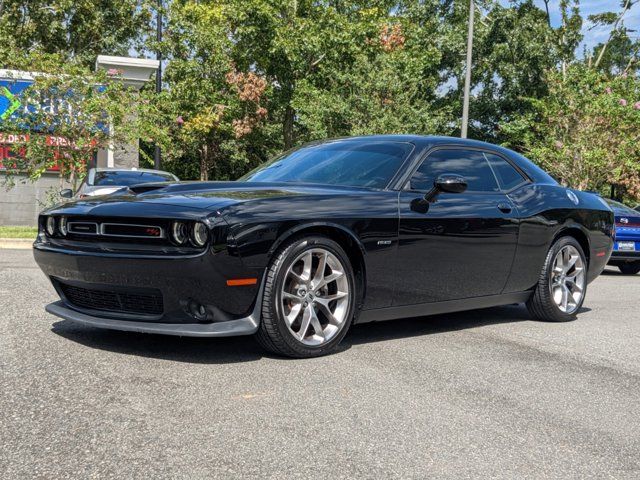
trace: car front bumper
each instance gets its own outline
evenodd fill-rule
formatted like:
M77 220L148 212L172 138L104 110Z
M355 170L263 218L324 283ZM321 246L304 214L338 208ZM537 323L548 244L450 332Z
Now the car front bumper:
M109 253L86 252L56 247L36 242L34 249L35 260L58 292L60 300L47 306L47 311L61 318L102 328L174 335L203 337L249 335L256 331L260 319L262 271L248 272L238 257L231 256L225 251L216 252L208 251L193 256L145 255L124 255ZM259 278L256 285L229 287L226 282L228 278L237 278L249 274ZM205 314L197 316L192 308L192 304L202 308ZM146 304L151 298L155 303Z
M45 306L47 312L63 319L90 326L115 330L193 337L217 337L251 335L257 331L259 323L259 317L253 314L244 318L222 322L212 323L160 323L145 321L134 321L94 316L74 310L61 301L58 301Z

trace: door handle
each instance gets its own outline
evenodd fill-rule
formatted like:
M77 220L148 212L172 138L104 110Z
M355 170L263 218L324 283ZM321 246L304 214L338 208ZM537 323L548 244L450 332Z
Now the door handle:
M509 204L505 202L501 202L497 204L497 207L501 212L506 213L510 213L512 210L512 206Z

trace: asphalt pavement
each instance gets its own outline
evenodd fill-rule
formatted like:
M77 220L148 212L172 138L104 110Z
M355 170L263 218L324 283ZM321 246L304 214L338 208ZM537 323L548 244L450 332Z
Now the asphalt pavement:
M265 355L252 338L192 339L99 330L63 321L44 313L44 306L58 297L36 265L29 250L0 250L0 479L48 478L261 478L417 478L605 478L640 479L640 274L629 278L609 269L589 287L584 310L577 321L561 324L532 321L522 305L357 326L346 337L342 351L329 357L296 361Z

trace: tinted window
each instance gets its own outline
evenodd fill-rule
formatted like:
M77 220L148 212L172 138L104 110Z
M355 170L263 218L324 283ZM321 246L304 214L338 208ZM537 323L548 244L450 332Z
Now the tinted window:
M509 190L519 185L525 181L524 177L507 161L500 156L492 154L484 153L485 157L489 163L500 185L503 190Z
M427 157L411 179L411 188L417 190L427 190L433 187L435 179L442 174L456 174L461 175L466 179L468 186L467 191L480 192L495 192L499 191L495 176L482 152L455 149L447 149L434 152Z
M142 183L175 181L176 179L172 176L168 174L134 171L96 171L94 179L93 186L129 186Z
M278 158L261 166L240 179L252 182L290 182L311 183L378 188L385 188L414 147L410 144L397 142L368 142L338 141L303 147L289 152Z

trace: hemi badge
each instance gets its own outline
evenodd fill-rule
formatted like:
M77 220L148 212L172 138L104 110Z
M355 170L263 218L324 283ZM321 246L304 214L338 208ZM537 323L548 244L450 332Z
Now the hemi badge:
M377 243L377 245L391 245L392 241L390 240L379 240Z

